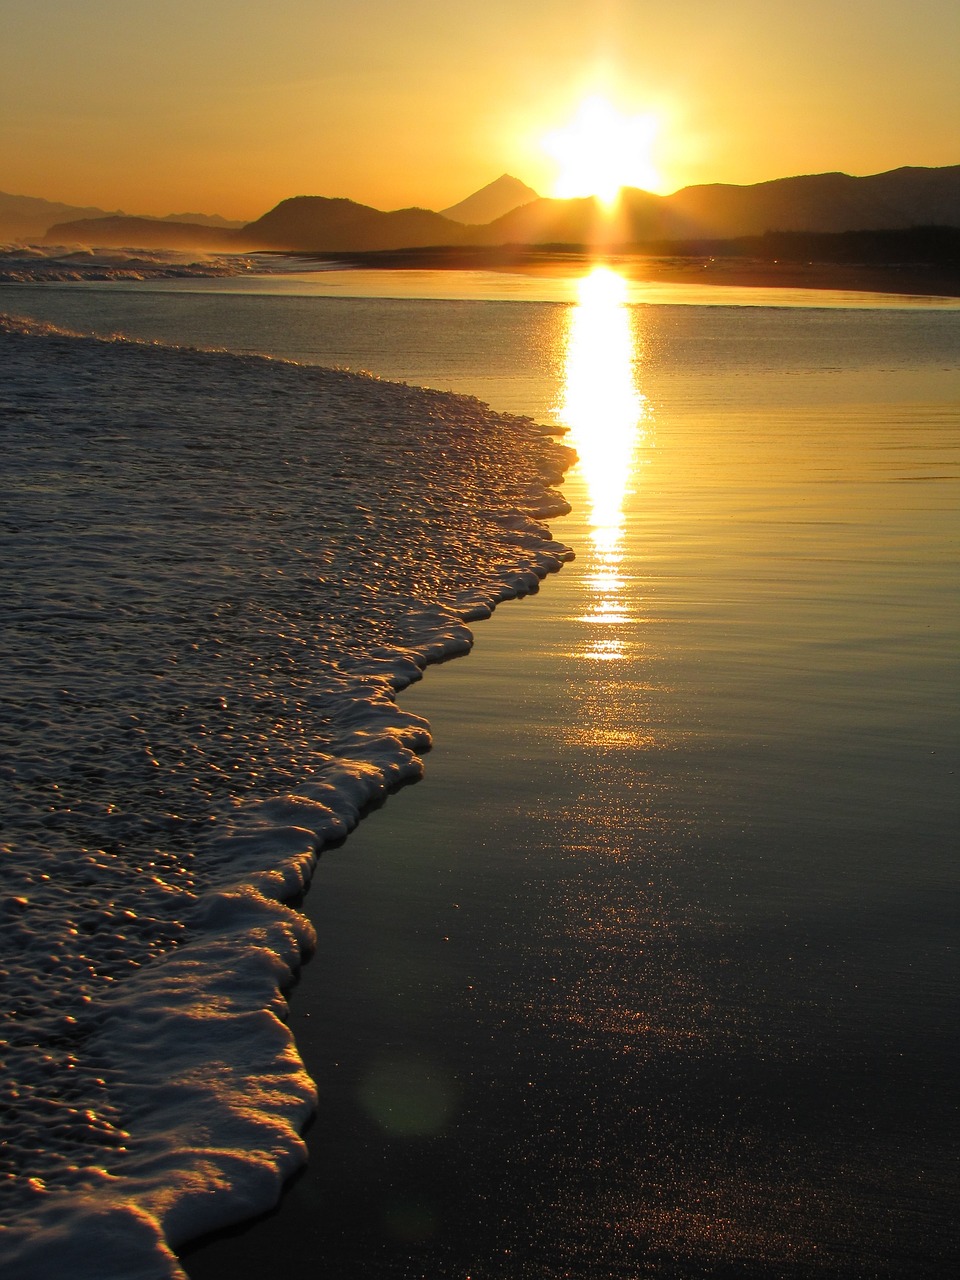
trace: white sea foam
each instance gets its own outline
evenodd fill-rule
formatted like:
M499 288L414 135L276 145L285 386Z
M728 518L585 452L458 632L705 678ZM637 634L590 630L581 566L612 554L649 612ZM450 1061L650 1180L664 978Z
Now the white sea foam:
M419 774L429 727L393 700L428 664L470 649L469 619L486 616L499 600L531 590L570 555L538 521L565 508L553 488L570 456L531 421L496 415L475 400L280 362L70 335L35 324L0 319L0 406L5 466L0 492L4 609L0 778L6 825L0 872L0 966L8 999L0 1269L7 1280L47 1277L167 1277L181 1274L171 1249L190 1237L268 1207L305 1153L300 1134L314 1095L285 1025L283 992L312 943L310 925L288 902L306 888L320 848L350 831L368 805Z
M253 255L207 253L199 250L180 251L169 249L103 248L17 244L0 245L0 283L22 283L174 279L242 276L254 271L260 273L274 269L270 260Z

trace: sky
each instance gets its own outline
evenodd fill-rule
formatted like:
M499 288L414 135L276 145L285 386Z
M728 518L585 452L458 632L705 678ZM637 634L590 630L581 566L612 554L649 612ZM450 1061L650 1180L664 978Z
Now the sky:
M584 98L602 99L620 116L643 122L643 183L664 193L699 182L750 183L807 172L875 173L901 166L960 164L960 7L955 0L723 0L471 0L73 0L0 0L0 191L135 213L205 212L252 220L286 197L301 194L346 196L378 208L448 207L507 171L549 196L564 162L543 140L564 135Z

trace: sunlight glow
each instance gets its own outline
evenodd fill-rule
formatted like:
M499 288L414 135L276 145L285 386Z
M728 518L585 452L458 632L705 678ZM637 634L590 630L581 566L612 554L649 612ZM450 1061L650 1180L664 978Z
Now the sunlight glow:
M619 541L622 523L622 506L633 464L644 400L634 381L635 346L630 315L625 305L626 285L622 278L608 267L597 267L579 282L579 301L570 313L560 419L571 431L571 442L577 451L590 496L592 536L597 549L613 549Z
M570 309L562 397L557 416L570 430L570 441L579 456L578 466L588 488L593 562L585 579L592 590L589 621L608 627L626 622L623 610L622 541L624 501L634 474L645 400L637 388L635 369L637 354L630 311L626 307L626 282L608 267L596 267L578 286L579 303ZM591 656L609 659L620 654L620 645L604 638Z
M659 120L652 114L624 115L602 96L592 96L585 99L568 125L547 135L542 142L544 148L560 165L553 193L558 198L595 196L607 207L614 205L623 186L658 189L662 180L651 158L652 143L659 130Z

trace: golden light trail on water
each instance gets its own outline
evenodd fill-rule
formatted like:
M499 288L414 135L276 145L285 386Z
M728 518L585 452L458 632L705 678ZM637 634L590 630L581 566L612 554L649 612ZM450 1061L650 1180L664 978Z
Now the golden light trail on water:
M579 282L577 304L570 309L561 403L557 415L570 430L570 441L580 457L578 467L589 494L591 538L593 549L591 570L586 579L592 593L588 620L611 628L628 621L623 612L622 543L624 502L634 475L645 401L636 384L636 345L623 279L609 267L597 267ZM599 640L589 656L615 660L623 655L623 641L614 633Z

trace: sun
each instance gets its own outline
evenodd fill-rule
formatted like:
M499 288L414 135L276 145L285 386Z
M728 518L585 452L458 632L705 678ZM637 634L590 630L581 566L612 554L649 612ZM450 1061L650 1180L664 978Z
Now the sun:
M659 119L652 113L633 115L622 113L603 96L595 95L584 99L567 125L546 135L542 140L542 146L560 165L553 193L558 198L594 196L607 206L613 206L622 187L633 186L649 190L658 188L663 181L652 160L652 147L660 127Z

